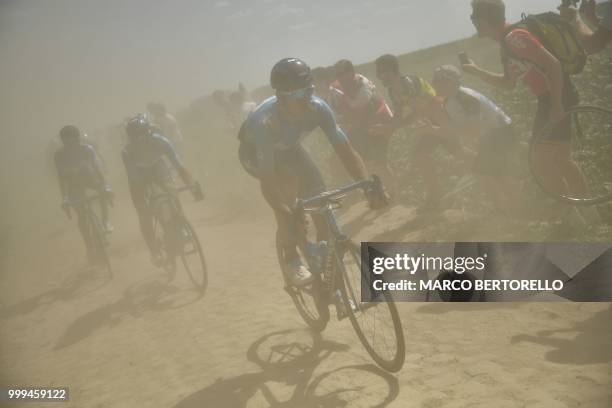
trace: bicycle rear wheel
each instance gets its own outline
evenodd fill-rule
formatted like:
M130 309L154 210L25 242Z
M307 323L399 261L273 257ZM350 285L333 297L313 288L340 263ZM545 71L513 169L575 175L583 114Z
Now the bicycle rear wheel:
M94 213L90 212L89 215L89 225L91 241L94 248L96 260L105 266L110 273L112 269L109 256L107 250L108 243L105 231L99 218Z
M324 292L320 275L316 273L314 282L306 287L298 288L290 284L288 280L287 260L283 249L280 244L277 232L276 245L278 258L281 269L286 290L290 296L298 312L307 325L314 330L319 332L325 329L330 317L328 304L324 299ZM300 255L304 260L304 255Z
M531 145L529 158L531 171L536 182L543 191L557 199L575 205L593 205L612 200L612 132L612 111L593 106L579 106L568 111L566 115L571 127L571 139L569 147L569 153L572 164L568 164L567 160L560 159L562 150L568 148L553 144L548 138L550 132L544 132L533 139Z
M199 239L195 231L191 225L186 219L181 217L177 222L179 234L177 238L181 240L182 245L179 251L179 257L183 266L194 286L202 292L206 289L208 282L208 277L206 261Z
M403 365L405 357L405 343L402 325L397 308L389 293L385 292L382 294L383 298L380 302L361 302L361 279L367 279L367 272L361 266L361 258L359 246L350 240L345 246L342 252L337 253L339 270L342 275L341 291L346 309L352 325L359 339L374 361L382 368L391 372L399 371Z

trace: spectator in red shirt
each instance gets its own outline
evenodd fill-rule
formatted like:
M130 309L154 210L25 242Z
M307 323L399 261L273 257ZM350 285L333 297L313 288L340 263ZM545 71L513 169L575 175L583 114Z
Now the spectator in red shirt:
M356 72L352 62L348 60L340 60L334 66L335 80L330 85L329 102L335 114L339 125L348 137L352 144L362 157L371 171L380 176L385 186L393 193L394 187L394 178L388 162L388 146L392 131L385 134L373 134L371 130L373 126L391 123L393 116L384 98L380 95L375 86L368 78Z
M521 79L538 99L538 105L533 130L534 135L541 135L551 129L548 135L540 140L535 147L536 172L549 191L564 193L569 189L574 196L585 193L585 185L581 172L570 156L570 146L571 128L569 119L565 115L566 110L578 104L579 98L569 76L563 72L561 64L557 58L548 51L534 35L525 29L520 28L510 29L505 17L505 5L503 0L472 0L473 13L471 17L480 37L490 38L502 44L502 63L505 70L503 74L492 73L478 66L472 61L462 65L463 70L498 88L510 90L516 86L517 80ZM505 47L511 52L504 52Z

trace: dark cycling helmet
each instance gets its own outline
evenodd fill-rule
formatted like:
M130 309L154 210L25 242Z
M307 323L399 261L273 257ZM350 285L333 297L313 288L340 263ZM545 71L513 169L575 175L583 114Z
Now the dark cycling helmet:
M60 131L59 135L62 141L65 142L71 140L75 140L80 138L80 131L76 126L72 125L68 125L63 127Z
M285 58L276 63L272 69L270 76L270 83L272 88L278 92L290 92L310 87L313 85L313 80L310 68L305 62L297 58Z
M150 133L151 129L151 125L147 119L144 115L138 115L127 122L125 130L127 134L130 139L137 139Z

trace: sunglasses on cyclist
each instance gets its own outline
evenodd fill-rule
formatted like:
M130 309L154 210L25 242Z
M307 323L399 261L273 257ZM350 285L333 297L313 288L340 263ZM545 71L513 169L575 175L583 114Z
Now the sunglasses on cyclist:
M285 92L281 91L278 92L279 96L281 96L285 98L296 99L303 99L307 97L309 97L308 98L312 96L314 92L314 86L310 86L308 87L289 92Z

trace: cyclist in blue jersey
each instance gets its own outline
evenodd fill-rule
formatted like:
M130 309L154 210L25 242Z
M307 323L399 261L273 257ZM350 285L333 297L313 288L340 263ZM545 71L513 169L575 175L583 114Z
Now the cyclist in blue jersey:
M63 198L62 206L67 212L69 207L73 208L77 215L78 226L85 243L89 259L93 261L93 247L85 218L84 203L86 193L88 189L97 191L101 198L100 202L103 227L108 234L114 229L108 220L108 206L112 199L112 191L106 182L100 166L100 162L93 147L89 144L83 142L81 132L76 126L69 125L62 128L59 135L63 146L55 153L54 160L57 171L61 194Z
M297 239L304 229L293 221L291 206L297 197L307 197L325 191L325 185L321 174L315 164L301 144L302 139L318 127L322 130L353 179L362 180L369 177L363 161L350 144L346 136L337 125L333 113L325 101L313 95L314 87L310 67L298 58L287 58L278 62L272 69L270 78L271 86L275 91L275 95L262 102L250 115L242 125L239 136L241 142L240 153L241 162L249 173L259 179L263 196L274 211L282 247L288 255L289 270L293 271L289 277L295 286L309 285L313 278L312 274L302 263L296 249ZM373 192L366 191L371 207L375 208L383 205L384 199ZM327 234L323 220L313 219L319 240L324 240Z
M126 126L126 132L128 136L128 143L122 151L122 157L127 173L131 197L138 214L142 234L151 253L152 262L156 265L160 265L162 261L159 251L159 243L155 242L153 227L153 220L151 212L147 205L146 199L147 193L152 184L155 184L163 190L172 191L173 187L172 174L165 159L172 165L186 186L194 186L193 179L185 167L170 141L163 135L155 131L155 129L142 114L129 120Z

